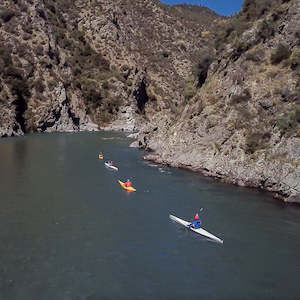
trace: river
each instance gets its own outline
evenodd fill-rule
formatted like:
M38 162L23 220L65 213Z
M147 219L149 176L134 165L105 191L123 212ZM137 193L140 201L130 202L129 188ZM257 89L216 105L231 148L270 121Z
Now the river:
M57 134L38 134L0 140L0 159L1 163L0 182L1 193L0 208L0 300L49 300L188 299L300 299L300 208L296 206L287 206L260 191L223 184L193 172L160 166L142 160L143 151L127 147L132 142L121 133L103 132L99 133ZM224 240L224 244L215 243L185 229L168 219L170 213L189 221L202 208L200 215L204 228ZM119 168L119 172L109 171L97 157L101 150L105 159L113 160ZM131 178L137 193L129 193L122 189L117 180Z

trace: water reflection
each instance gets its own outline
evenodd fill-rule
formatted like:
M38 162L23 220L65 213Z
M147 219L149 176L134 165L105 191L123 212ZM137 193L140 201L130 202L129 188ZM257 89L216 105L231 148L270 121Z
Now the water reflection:
M24 170L28 156L28 148L27 139L25 138L20 138L17 142L13 143L12 144L13 151L11 152L12 156L11 159L14 163L15 165L15 169L18 173L21 176L24 171Z

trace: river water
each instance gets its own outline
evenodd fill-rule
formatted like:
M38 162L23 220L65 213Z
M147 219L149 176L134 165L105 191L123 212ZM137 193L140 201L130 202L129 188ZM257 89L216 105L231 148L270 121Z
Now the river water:
M192 172L154 165L142 160L143 152L129 147L130 140L120 133L100 133L58 134L38 134L0 140L0 160L1 164L0 181L0 300L53 300L192 299L300 299L300 207L286 206L272 199L270 195L254 190L226 185ZM208 240L183 228L169 219L170 213L189 221L202 208L200 214L204 228L224 240L223 245ZM113 160L119 168L118 172L108 170L98 158L99 151L103 151L105 159ZM122 189L117 180L131 178L137 193L129 193Z

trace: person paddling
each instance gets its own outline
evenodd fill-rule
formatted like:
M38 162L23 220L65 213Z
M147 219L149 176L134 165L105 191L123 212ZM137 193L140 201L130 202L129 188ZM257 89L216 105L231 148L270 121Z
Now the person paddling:
M200 228L202 223L200 218L199 217L198 213L197 213L194 218L194 221L189 224L188 227L192 227L196 229Z
M110 166L114 166L114 165L113 161L110 161Z
M131 187L132 183L128 178L124 185L127 187Z

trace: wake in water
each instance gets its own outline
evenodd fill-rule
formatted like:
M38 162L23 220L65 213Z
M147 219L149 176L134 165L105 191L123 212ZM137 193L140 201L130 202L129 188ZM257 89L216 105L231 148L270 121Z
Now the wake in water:
M123 140L126 138L118 137L102 137L102 140Z
M171 171L167 170L162 167L159 167L158 169L160 173L171 174Z
M158 167L158 165L150 163L145 163L147 166L152 167Z

